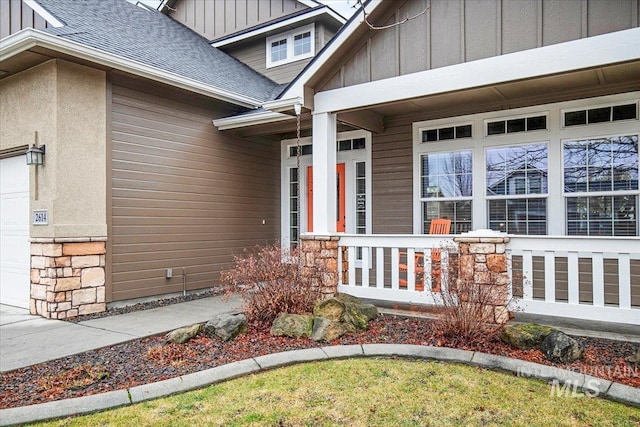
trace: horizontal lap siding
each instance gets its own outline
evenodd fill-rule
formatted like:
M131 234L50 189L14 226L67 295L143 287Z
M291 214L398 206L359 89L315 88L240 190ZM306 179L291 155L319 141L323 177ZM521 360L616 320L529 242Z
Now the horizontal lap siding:
M384 134L373 134L372 155L372 195L373 233L380 234L412 234L412 205L413 191L412 162L412 132L410 120L397 123L386 123Z
M112 130L112 287L111 300L115 301L182 291L181 268L186 268L186 290L214 287L219 284L220 271L229 266L232 256L243 248L275 240L279 233L279 152L276 144L268 145L239 140L215 130L211 122L216 112L212 109L198 107L113 85ZM165 268L173 268L174 279L165 279Z
M269 68L266 67L266 57L267 51L266 38L256 38L247 43L229 48L220 48L230 55L279 84L283 84L291 82L304 68L313 58L308 58ZM327 26L317 22L315 25L315 54L319 52L335 33Z

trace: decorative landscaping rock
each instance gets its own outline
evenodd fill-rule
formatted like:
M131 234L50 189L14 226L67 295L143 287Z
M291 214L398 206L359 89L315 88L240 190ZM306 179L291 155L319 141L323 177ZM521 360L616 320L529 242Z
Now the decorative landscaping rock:
M190 326L179 328L168 333L165 336L166 341L168 342L180 344L184 343L188 341L199 333L201 329L202 325L200 324L195 324Z
M343 323L346 330L352 332L358 330L365 330L367 326L368 321L377 317L378 313L377 308L370 304L362 304L359 299L345 294L337 294L335 297L324 301L318 302L314 308L314 315L317 317L325 318L335 322Z
M307 338L311 336L313 325L313 315L305 315L281 313L273 322L270 334L276 336L286 336L294 338Z
M570 363L582 357L584 351L581 345L574 339L559 331L553 331L548 335L540 345L540 349L545 355L547 359L553 362L566 363Z
M521 324L523 325L508 326L504 328L501 334L501 340L518 349L525 350L538 347L551 332L556 331L554 328L535 324Z
M332 321L326 318L319 317L315 317L313 321L313 330L310 338L315 341L330 342L340 337L345 334L347 330L342 323Z
M627 361L634 364L640 364L640 347L639 347L634 355L630 356L625 359Z
M225 313L217 316L208 321L204 326L204 332L211 337L218 338L223 341L228 341L233 339L242 333L246 333L247 329L247 317L242 313Z

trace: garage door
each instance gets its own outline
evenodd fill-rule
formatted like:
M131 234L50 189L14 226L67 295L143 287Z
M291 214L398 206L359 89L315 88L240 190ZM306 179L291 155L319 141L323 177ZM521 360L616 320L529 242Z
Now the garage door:
M0 160L0 303L26 308L29 308L30 279L29 228L29 170L23 155Z

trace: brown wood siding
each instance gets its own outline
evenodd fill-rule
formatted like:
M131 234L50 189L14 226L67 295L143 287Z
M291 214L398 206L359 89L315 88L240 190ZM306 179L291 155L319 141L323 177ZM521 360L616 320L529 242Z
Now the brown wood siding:
M110 300L114 301L182 291L181 268L186 268L186 289L191 290L218 286L220 271L229 265L233 253L238 253L242 248L274 241L279 235L279 148L277 144L254 143L237 139L215 130L210 121L217 116L215 105L208 108L192 103L166 98L114 84L112 110L112 173L111 248L112 282ZM174 278L165 280L165 268L173 268Z
M253 39L249 42L226 48L225 47L219 48L230 55L262 74L279 84L285 84L291 82L304 68L313 58L309 58L269 68L266 67L266 37ZM326 25L316 22L315 25L315 49L316 55L335 33L337 29L333 31Z
M382 25L399 21L408 16L420 15L412 20L386 30L369 30L358 40L336 55L337 61L323 75L315 78L319 91L358 84L475 60L621 30L639 26L640 0L522 0L514 1L492 0L407 0L391 2L388 10L373 24ZM428 3L429 8L421 15Z
M210 40L216 39L227 35L295 13L308 8L303 4L295 0L193 0L183 0L177 3L175 10L168 15Z
M410 121L400 120L399 121L386 123L384 134L373 134L372 147L372 225L374 234L412 234L413 185L412 166L412 126Z
M23 29L28 28L43 29L48 27L46 21L20 0L0 0L0 39L18 32Z

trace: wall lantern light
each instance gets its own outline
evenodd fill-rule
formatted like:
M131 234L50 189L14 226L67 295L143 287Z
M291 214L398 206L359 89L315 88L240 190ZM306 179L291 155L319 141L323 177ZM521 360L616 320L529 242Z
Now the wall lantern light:
M26 159L27 165L33 165L38 166L43 165L44 157L46 150L45 145L37 146L38 140L38 134L36 130L34 139L35 139L34 143L26 152Z
M45 153L45 145L37 147L34 143L26 152L26 159L27 165L34 165L36 166L43 165L43 161Z

